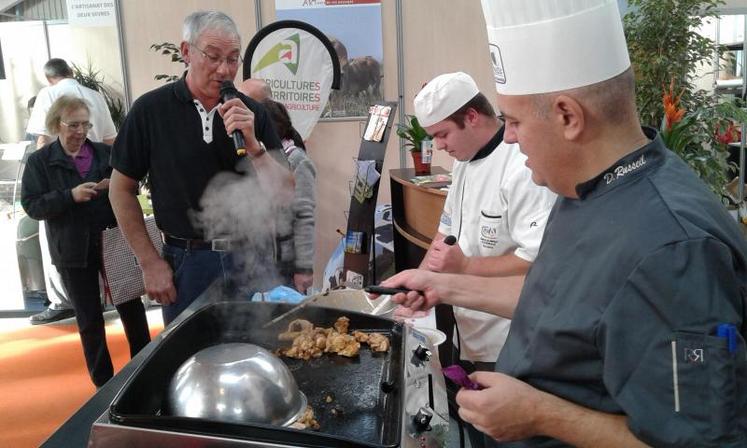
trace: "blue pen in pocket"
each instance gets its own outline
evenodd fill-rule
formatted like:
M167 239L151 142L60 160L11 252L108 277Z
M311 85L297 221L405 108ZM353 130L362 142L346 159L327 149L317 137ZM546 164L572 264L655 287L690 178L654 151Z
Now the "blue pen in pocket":
M727 347L730 354L736 353L737 349L737 330L735 325L726 323L717 325L716 336L720 338L726 339L727 343Z

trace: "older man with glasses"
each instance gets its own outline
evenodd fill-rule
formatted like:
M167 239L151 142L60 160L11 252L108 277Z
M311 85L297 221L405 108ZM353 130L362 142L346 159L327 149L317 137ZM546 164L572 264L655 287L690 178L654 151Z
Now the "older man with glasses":
M209 240L202 229L194 225L192 217L203 208L201 199L209 182L219 173L241 172L241 163L230 134L239 130L246 143L247 157L261 187L276 193L287 190L292 198L293 180L281 148L281 143L264 109L260 104L241 94L236 98L221 102L221 84L234 79L241 61L241 45L239 33L233 20L221 12L200 10L185 18L180 49L188 68L182 78L145 94L133 104L112 151L111 201L120 226L142 267L147 295L163 305L164 323L168 324L191 303L218 277L229 283L233 272L232 241ZM135 196L137 183L149 175L154 212L164 240L163 254L158 253L147 235L140 206Z

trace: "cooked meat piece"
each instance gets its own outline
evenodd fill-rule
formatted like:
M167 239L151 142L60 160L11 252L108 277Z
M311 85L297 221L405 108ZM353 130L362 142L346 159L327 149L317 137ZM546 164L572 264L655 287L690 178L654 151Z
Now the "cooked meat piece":
M324 395L324 400L326 403L330 403L334 401L334 394L330 392Z
M314 416L314 412L311 406L307 406L304 412L290 427L297 429L304 429L319 430L320 426L318 422Z
M283 332L278 335L278 340L286 342L288 341L292 341L300 335L303 334L300 332Z
M374 332L369 334L367 342L373 352L384 352L388 351L390 344L389 338L382 334Z
M357 331L353 331L352 335L357 341L361 343L365 343L368 341L369 335L366 333L356 330Z
M297 319L289 323L288 329L284 332L278 335L278 339L282 341L292 341L302 333L306 332L310 332L314 330L314 325L310 321L302 319Z
M372 351L384 352L388 351L390 344L389 338L379 333L367 333L355 330L352 334L348 334L350 319L343 316L336 320L333 328L314 327L312 323L306 320L298 319L291 322L286 332L279 334L278 339L285 341L293 341L292 346L286 349L278 349L275 354L298 359L308 360L314 357L319 357L323 352L334 353L348 357L354 357L358 355L362 343L368 343Z
M338 318L334 325L335 330L339 333L341 334L345 334L348 332L349 322L349 318L343 316L339 318Z
M308 360L312 358L320 357L322 354L322 349L317 346L312 333L302 333L293 341L293 345L289 348L285 350L280 350L280 354L291 358Z
M327 338L326 333L322 332L315 332L314 337L314 339L315 347L321 351L319 352L323 351L326 347L326 340Z
M290 322L288 327L288 331L305 332L314 330L314 324L307 320L303 319L297 319Z
M336 353L342 356L351 357L357 356L360 349L360 344L353 336L345 334L333 333L327 337L327 344L324 352Z

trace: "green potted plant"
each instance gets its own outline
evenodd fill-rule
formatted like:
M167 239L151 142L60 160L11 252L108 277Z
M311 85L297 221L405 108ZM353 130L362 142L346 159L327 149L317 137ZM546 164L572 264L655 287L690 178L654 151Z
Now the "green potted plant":
M119 130L126 116L124 105L120 95L113 93L110 88L106 87L104 81L104 77L99 70L95 70L89 60L87 67L83 68L72 62L73 78L80 84L91 89L99 92L103 95L116 129Z
M717 18L721 0L683 0L675 2L664 2L660 0L628 0L628 12L623 19L630 57L636 76L636 93L638 109L642 124L659 129L666 145L681 157L718 196L723 196L732 168L728 161L728 150L719 131L734 123L743 123L747 116L739 99L731 100L698 88L692 70L713 60L715 55L721 55L724 51L715 42L697 32L706 21Z
M426 175L430 174L431 157L430 150L431 139L426 131L420 124L414 115L405 115L406 119L405 124L398 124L396 133L399 137L406 140L405 147L408 148L412 156L416 175ZM427 147L425 157L423 150L424 145Z

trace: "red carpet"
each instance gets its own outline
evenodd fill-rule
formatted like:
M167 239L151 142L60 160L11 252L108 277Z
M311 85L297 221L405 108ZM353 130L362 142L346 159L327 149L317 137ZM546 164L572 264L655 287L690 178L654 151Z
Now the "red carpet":
M94 394L95 388L88 375L76 325L43 325L0 334L0 447L22 448L39 446L65 421ZM122 326L117 320L108 324L106 328L108 345L116 373L129 361L129 350ZM151 334L155 337L163 328L151 326Z

